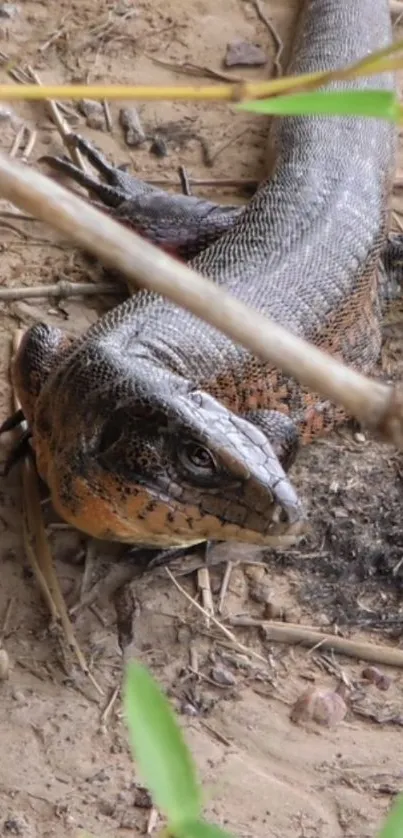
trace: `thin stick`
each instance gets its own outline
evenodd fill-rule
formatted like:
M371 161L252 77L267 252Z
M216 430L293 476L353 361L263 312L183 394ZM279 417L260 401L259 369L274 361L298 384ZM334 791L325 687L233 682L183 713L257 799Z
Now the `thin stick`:
M121 292L118 284L114 284L102 282L98 283L74 283L67 280L60 280L58 283L33 287L20 286L13 288L0 288L0 302L22 300L20 299L52 298L63 299L76 296L92 296L104 294L108 295L112 294L117 295L124 293L122 288Z
M102 99L102 105L104 113L106 127L109 132L112 132L113 128L113 124L112 117L109 105L106 99Z
M32 79L29 74L20 68L16 67L16 68L11 67L8 71L8 75L19 84L25 85L30 83ZM76 113L73 110L63 103L56 103L58 107L63 113L67 115L76 117ZM0 60L2 65L10 63L10 58L7 54L0 50Z
M230 561L228 561L225 566L225 570L221 586L219 597L218 612L222 615L225 598L227 594L230 579L233 567L233 563Z
M151 60L158 65L186 75L211 78L231 83L241 83L242 79L231 74L220 71L217 71L206 66L194 64L193 62L180 62L180 63L161 60L152 55L146 53L145 55Z
M26 145L22 153L21 159L23 162L27 162L33 151L36 141L37 137L37 133L35 130L31 130L29 133Z
M162 86L148 85L88 85L84 84L44 85L43 90L37 85L25 85L23 91L16 87L0 83L0 101L61 99L80 100L84 98L96 100L108 99L112 101L121 100L164 101L218 101L237 102L301 90L310 90L319 88L329 83L371 76L379 73L379 61L383 69L390 71L400 68L401 60L397 55L400 43L376 51L355 63L336 70L325 70L273 79L271 81L251 82L244 80L234 83L211 85L184 86L166 85Z
M80 152L75 146L70 146L68 142L68 137L72 132L69 126L62 116L56 102L51 99L46 99L45 101L52 119L63 141L73 160L80 169L87 172L87 168ZM43 85L38 75L31 66L27 66L27 71L32 80L39 86Z
M38 53L42 54L65 33L66 29L65 27L65 23L62 23L47 39L38 49Z
M209 618L230 641L240 650L244 653L268 665L268 661L258 653L239 642L234 634L212 615L207 612L200 604L193 599L177 581L169 569L170 568L165 567L165 571L175 586L180 592L205 618Z
M317 646L322 649L331 650L347 656L367 661L390 666L403 667L403 650L399 649L361 642L324 634L309 627L288 624L271 621L263 621L245 617L233 617L229 621L232 626L247 626L264 628L266 639L289 644L300 644L307 647Z
M0 218L8 218L17 220L30 222L35 221L39 220L32 217L32 216L17 212L11 211L6 211L0 210Z
M398 447L403 448L403 388L369 379L245 304L124 226L51 179L1 154L0 159L0 196L7 199L26 212L31 213L66 235L84 249L94 254L107 265L116 269L125 276L130 287L138 290L139 281L148 289L161 294L209 323L262 359L270 362L311 390L344 407L349 414Z
M267 16L262 8L260 0L252 0L255 9L258 17L268 30L274 42L276 51L273 62L277 77L281 77L282 73L281 58L284 47L283 42L273 24Z
M256 180L245 178L211 178L201 179L190 177L188 177L188 182L190 186L213 188L231 188L240 189L244 188L251 189L257 189L259 182ZM166 178L144 178L144 180L147 184L166 187L177 187L179 183L175 180Z
M10 149L9 153L11 157L15 157L18 151L24 136L26 130L26 126L22 125L18 130L15 136Z
M146 830L146 835L151 835L154 831L157 825L158 819L158 811L156 807L152 806L149 813Z
M214 615L214 605L212 595L209 571L207 567L201 567L197 572L197 582L198 588L201 592L203 608L208 616L206 618L206 624L208 628L210 624L210 615Z
M102 727L106 727L109 719L117 700L120 690L120 686L116 686L113 690L111 695L103 711L101 716L100 723Z
M10 597L8 601L3 619L2 625L0 633L0 647L4 640L8 627L10 617L15 601L15 597Z

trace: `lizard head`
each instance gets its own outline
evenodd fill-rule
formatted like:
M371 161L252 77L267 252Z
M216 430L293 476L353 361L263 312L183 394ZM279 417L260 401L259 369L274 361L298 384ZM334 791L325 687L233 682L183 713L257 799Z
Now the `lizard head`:
M96 537L159 546L184 545L206 540L247 542L264 545L287 542L302 530L302 515L300 502L269 442L262 431L180 376L142 358L138 348L135 365L98 340L95 347L89 340L77 353L69 351L66 361L53 367L40 383L30 404L33 441L39 472L49 487L53 503L59 514L79 529ZM22 354L17 368L33 366Z

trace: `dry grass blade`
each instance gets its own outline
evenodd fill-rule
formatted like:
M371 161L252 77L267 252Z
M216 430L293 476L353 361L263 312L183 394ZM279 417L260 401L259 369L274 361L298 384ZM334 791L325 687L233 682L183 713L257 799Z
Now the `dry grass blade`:
M86 166L82 156L78 149L68 143L68 138L71 133L71 130L69 126L62 116L56 102L51 99L47 99L46 104L47 106L53 121L61 137L75 164L84 171L86 171ZM42 86L42 83L37 73L29 65L27 68L27 72L30 77L38 86Z
M80 666L100 695L103 695L103 691L89 670L84 657L76 640L55 570L43 520L41 504L36 473L31 458L25 457L22 466L23 496L23 527L24 545L34 573L54 622L60 622L67 643L71 651L75 653ZM16 332L13 341L13 353L17 351L22 336L22 332ZM20 409L20 405L14 393L15 410Z
M68 137L71 132L70 127L61 115L61 106L59 107L56 102L49 98L45 102L51 117L62 139L74 162L82 169L86 171L85 163L78 149L69 146ZM40 87L43 87L40 77L33 68L28 65L25 69L12 67L8 70L9 74L18 84L25 85L33 82ZM9 63L10 59L6 54L0 51L0 61L4 63ZM16 140L20 133L26 131L23 125L14 142L18 146L22 139ZM25 155L28 157L27 150ZM13 150L9 153L13 154ZM66 108L63 109L68 112Z
M170 568L165 567L165 571L175 586L180 592L200 613L204 615L205 619L209 619L237 648L245 654L260 661L267 665L268 665L268 660L252 649L250 649L238 641L235 635L218 620L213 615L208 613L198 602L192 598L178 582L169 569Z
M43 220L86 250L94 254L106 265L114 268L124 275L130 288L137 291L139 284L165 296L215 327L262 359L269 361L284 372L294 377L311 390L344 407L346 411L384 439L403 449L403 390L401 386L394 387L366 377L246 305L221 288L193 271L122 225L50 179L4 155L0 155L0 196L6 198L19 208Z

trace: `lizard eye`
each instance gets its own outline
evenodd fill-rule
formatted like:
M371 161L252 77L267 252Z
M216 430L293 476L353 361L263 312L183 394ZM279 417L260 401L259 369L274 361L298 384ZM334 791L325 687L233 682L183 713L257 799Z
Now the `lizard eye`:
M217 467L214 458L208 449L202 446L197 441L189 440L182 445L179 452L180 459L185 468L193 472L206 475L215 473Z
M98 444L98 453L103 454L115 444L121 438L123 431L122 423L119 419L119 417L113 416L106 424L103 429Z

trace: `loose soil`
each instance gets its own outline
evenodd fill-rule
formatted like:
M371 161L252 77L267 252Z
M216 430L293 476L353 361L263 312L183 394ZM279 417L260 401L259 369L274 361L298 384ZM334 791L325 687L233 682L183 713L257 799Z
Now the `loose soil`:
M21 531L21 486L17 469L0 486L1 567L0 634L11 661L10 678L0 683L0 834L37 838L77 836L81 829L100 837L144 834L149 816L149 802L130 759L119 697L104 718L103 710L121 680L123 657L135 654L148 665L167 690L179 715L207 792L206 813L240 837L372 838L403 782L403 680L401 670L380 668L391 680L387 693L362 679L363 662L320 650L272 643L262 628L234 627L238 641L252 652L246 655L197 614L162 569L136 579L114 596L100 595L93 606L81 609L74 621L77 638L106 697L100 700L50 623L24 554ZM235 565L221 615L263 618L268 609L289 622L324 627L350 638L399 647L402 633L403 531L401 515L403 460L392 449L373 443L351 426L302 452L293 477L309 508L313 532L298 549L265 555L265 565ZM0 9L1 49L18 64L30 63L44 82L101 81L148 83L190 81L155 60L180 64L188 62L220 71L228 42L243 40L258 44L268 53L268 67L238 71L252 80L272 71L274 47L270 33L248 0L145 0L110 3L105 0L3 3ZM185 164L191 176L202 178L260 178L264 169L266 122L223 106L159 103L139 107L146 133L168 137L166 157L151 155L149 141L138 150L126 147L118 119L120 103L112 106L113 132L92 129L73 107L74 124L117 162L129 164L141 177L177 179L177 165ZM100 270L41 224L0 219L1 284L7 287L96 278ZM9 376L10 341L14 330L44 319L79 335L115 300L101 298L0 303L1 419L12 409ZM118 562L118 551L107 544L89 545L81 535L59 527L49 529L58 575L68 603ZM306 688L337 688L342 681L348 693L348 714L339 725L295 724L290 719L291 706ZM39 133L30 160L61 151L60 140L41 103L15 105L12 118L2 118L1 150L10 150L19 118ZM390 376L403 377L402 313L397 309L385 328L383 371ZM286 42L294 10L291 3L272 0L265 9ZM224 570L222 565L211 569L212 592L217 603ZM235 195L206 189L198 192L229 203ZM195 573L179 578L188 593L195 595ZM397 190L392 208L403 209ZM266 658L267 665L251 655L254 651ZM5 457L10 440L2 442ZM3 5L12 17L3 17Z

